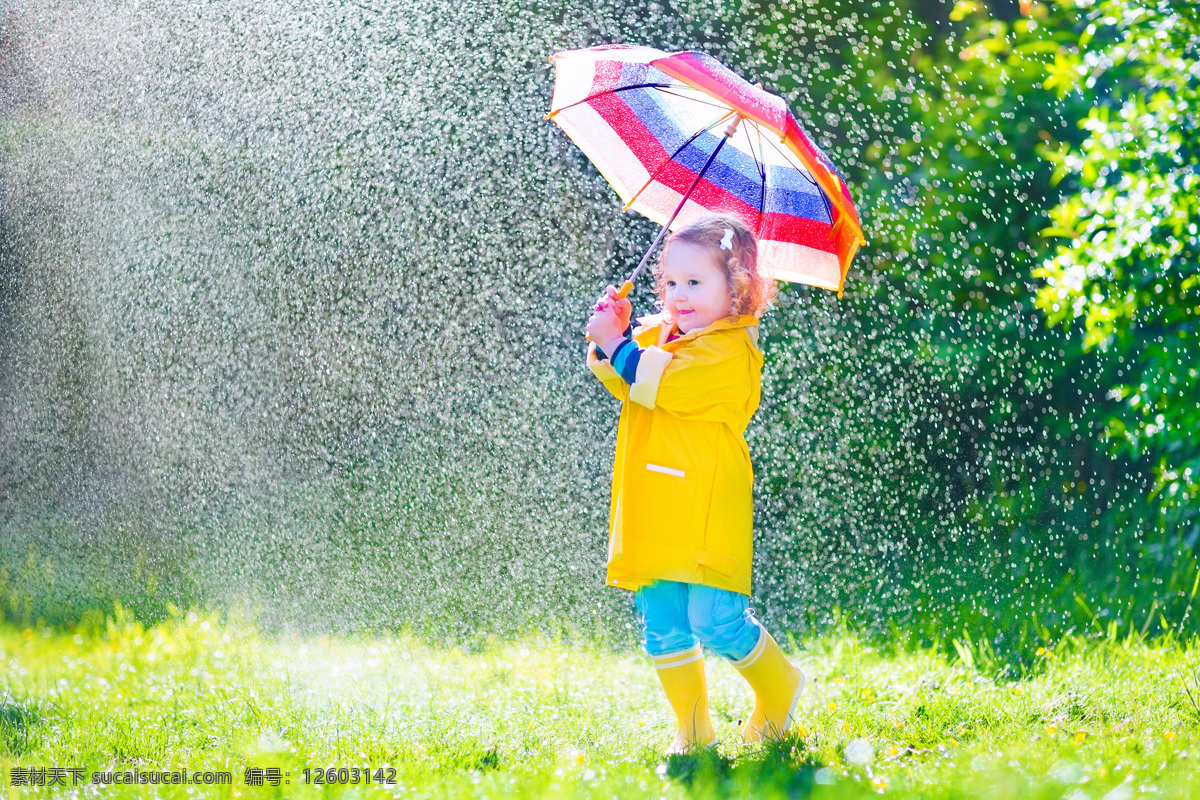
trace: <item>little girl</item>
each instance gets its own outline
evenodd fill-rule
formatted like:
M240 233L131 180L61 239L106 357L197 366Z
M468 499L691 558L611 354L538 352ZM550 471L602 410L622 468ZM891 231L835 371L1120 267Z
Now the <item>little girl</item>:
M669 235L654 273L662 314L639 318L640 326L630 329L631 305L609 286L588 322L588 366L622 405L618 427L610 515L606 584L635 591L635 606L643 617L645 646L677 718L678 730L668 754L717 744L708 709L702 645L729 659L755 691L755 706L741 733L748 744L774 738L789 729L805 679L749 609L752 559L752 467L743 433L759 403L762 355L757 346L757 321L774 295L774 283L757 272L757 244L752 234L737 218L713 215L702 218Z

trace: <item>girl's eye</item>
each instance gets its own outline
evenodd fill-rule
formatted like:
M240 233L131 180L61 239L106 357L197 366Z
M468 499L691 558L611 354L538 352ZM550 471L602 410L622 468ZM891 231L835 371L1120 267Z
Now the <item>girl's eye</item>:
M669 287L672 287L676 284L675 283L674 281L667 281L667 284L665 284Z
M698 285L699 282L695 279L691 279L690 281L689 279L689 285Z

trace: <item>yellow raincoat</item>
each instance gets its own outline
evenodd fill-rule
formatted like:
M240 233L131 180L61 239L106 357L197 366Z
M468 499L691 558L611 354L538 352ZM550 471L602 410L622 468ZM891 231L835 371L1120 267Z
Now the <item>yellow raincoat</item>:
M675 325L666 313L640 319L632 337L643 350L633 385L626 384L607 359L598 360L594 343L588 345L587 364L611 393L623 402L618 427L612 490L606 584L633 590L659 579L703 584L749 595L751 591L752 545L752 466L743 432L759 404L762 354L758 347L758 319L752 315L730 316L668 342Z

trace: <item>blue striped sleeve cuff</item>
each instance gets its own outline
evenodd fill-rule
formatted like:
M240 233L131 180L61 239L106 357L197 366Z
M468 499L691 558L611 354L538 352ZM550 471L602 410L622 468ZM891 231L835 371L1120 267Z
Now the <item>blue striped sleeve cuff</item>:
M628 384L632 385L636 379L637 368L641 354L641 349L631 339L625 339L617 349L610 360L613 367Z
M637 379L637 362L642 360L642 348L638 347L631 339L625 339L625 341L617 345L617 351L611 355L605 355L605 351L596 344L596 359L602 361L607 360L627 384L632 386Z

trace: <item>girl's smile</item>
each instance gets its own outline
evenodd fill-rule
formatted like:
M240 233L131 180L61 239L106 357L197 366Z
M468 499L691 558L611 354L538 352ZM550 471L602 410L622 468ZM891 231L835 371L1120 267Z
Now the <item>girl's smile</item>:
M667 311L681 332L685 334L705 327L731 313L732 298L724 270L710 248L690 242L675 242L665 252L662 266L663 298Z

